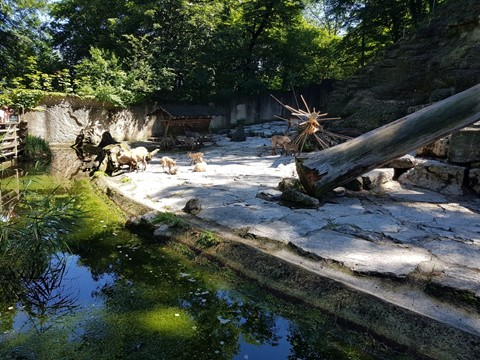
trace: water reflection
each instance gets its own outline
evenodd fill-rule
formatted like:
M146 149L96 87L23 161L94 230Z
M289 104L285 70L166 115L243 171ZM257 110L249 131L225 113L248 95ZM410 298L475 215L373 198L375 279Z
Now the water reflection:
M10 221L15 215L15 205L19 202L20 198L20 183L19 179L22 174L22 170L17 168L10 167L10 168L3 169L0 173L0 222L4 223Z
M80 193L87 209L86 216L75 219L76 232L62 234L68 241L70 251L54 252L48 258L40 256L37 265L42 264L33 275L20 271L22 278L7 279L0 277L3 286L0 295L0 358L71 359L270 359L367 359L384 358L395 359L397 354L382 345L379 351L368 336L345 331L320 312L286 303L261 290L254 284L241 280L224 268L208 263L176 244L158 244L124 230L119 219L107 217L112 213L104 203L91 204L99 197L87 197L86 186L69 187L73 195ZM4 271L12 262L2 261Z
M22 314L17 317L24 318L24 322L28 322L37 332L45 332L64 316L73 312L77 306L76 301L77 293L72 290L64 281L67 265L65 258L59 258L51 262L51 267L38 277L21 279L19 288L14 290L18 305ZM21 329L26 325L17 318L16 327L21 326Z

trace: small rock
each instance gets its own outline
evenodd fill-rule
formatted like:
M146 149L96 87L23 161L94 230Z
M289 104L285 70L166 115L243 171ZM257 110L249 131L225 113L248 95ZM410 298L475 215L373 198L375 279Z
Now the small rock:
M280 201L282 192L277 190L269 189L267 190L263 190L257 193L256 196L258 198L263 199L269 201Z
M282 179L278 186L279 191L284 191L288 189L294 189L299 191L303 191L303 186L298 178L285 178L283 179Z
M362 175L363 185L364 189L370 190L372 189L381 187L383 183L384 184L392 180L394 176L394 169L376 169L371 171L366 174Z
M344 187L338 187L334 189L333 188L333 192L335 196L341 197L345 196L346 190Z
M168 240L173 237L173 232L171 226L167 224L160 224L159 226L154 229L153 235L156 240Z
M470 168L468 174L468 184L472 190L473 190L478 194L480 195L480 168Z
M141 223L144 224L149 224L153 223L157 216L157 212L155 211L151 211L141 216Z
M480 126L472 126L463 129L451 135L450 144L448 148L448 159L450 162L463 164L480 161Z
M466 168L434 160L419 160L416 166L400 176L397 181L401 184L416 186L438 192L443 194L462 195L463 193L462 187L466 170Z
M412 168L416 165L416 161L414 156L408 154L399 158L392 160L385 165L384 168L404 169L408 169Z
M188 201L183 209L183 211L189 214L196 215L202 210L202 207L201 200L197 198L193 198Z
M286 189L281 196L281 200L301 207L316 207L320 205L319 200L294 189Z
M449 145L450 140L450 136L447 136L417 149L417 156L421 157L436 158L446 158L447 156Z
M245 132L244 127L243 125L239 125L236 131L228 135L231 140L232 141L237 142L241 142L246 141L247 136Z
M360 177L357 178L352 180L346 184L345 183L345 188L349 190L356 191L361 191L363 188L363 179Z

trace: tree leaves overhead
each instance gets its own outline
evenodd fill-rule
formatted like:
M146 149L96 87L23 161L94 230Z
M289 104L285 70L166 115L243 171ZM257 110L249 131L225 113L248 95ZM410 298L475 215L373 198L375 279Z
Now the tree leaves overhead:
M22 74L26 71L27 67L28 58L32 56L36 57L39 64L47 69L51 67L57 60L52 53L45 22L42 18L48 8L45 0L1 0L0 5L0 80L7 78L13 78Z
M340 24L340 28L345 32L342 45L345 52L352 54L355 58L357 68L365 65L377 55L382 53L385 48L409 34L425 19L434 11L435 6L446 1L444 0L318 0L313 2L320 9L324 11L326 19L335 19L335 25Z
M153 100L191 101L197 102L237 93L250 94L277 89L289 90L293 86L305 86L329 78L345 78L374 58L388 46L402 38L431 13L436 5L446 0L150 0L4 0L0 5L0 54L5 65L0 70L0 79L4 79L4 87L21 85L28 88L35 83L35 89L65 91L111 99L121 106ZM97 68L103 64L106 68L99 72Z

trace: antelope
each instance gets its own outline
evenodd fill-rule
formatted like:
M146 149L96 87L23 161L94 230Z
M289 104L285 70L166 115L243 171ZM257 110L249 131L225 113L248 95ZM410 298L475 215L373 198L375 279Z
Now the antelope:
M172 175L175 174L176 174L176 170L175 165L176 167L176 161L169 157L165 156L160 159L163 170L165 170L165 167L168 167L168 173Z
M206 172L207 168L207 164L206 163L202 161L195 164L193 171L196 172Z
M280 148L285 149L286 144L291 144L292 141L291 140L288 136L280 135L275 135L271 137L272 145L272 155L276 155L276 151L275 150L277 146L282 147Z
M129 165L130 171L135 169L139 170L138 164L141 163L143 164L143 168L142 172L146 170L147 164L160 149L156 149L150 152L144 147L138 147L131 149L123 149L118 153L117 158L117 162L121 165Z
M194 153L190 152L188 152L187 155L191 160L190 166L191 165L203 162L203 158L204 154L201 152Z

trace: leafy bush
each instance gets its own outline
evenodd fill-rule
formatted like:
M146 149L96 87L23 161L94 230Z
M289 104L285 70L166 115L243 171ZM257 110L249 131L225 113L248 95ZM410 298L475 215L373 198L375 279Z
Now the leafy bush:
M220 242L218 238L213 232L209 231L204 231L201 235L199 240L196 241L197 245L201 247L206 248L212 247L218 245Z
M31 135L27 135L23 148L23 160L28 161L50 161L52 154L50 147L47 141L41 138Z

